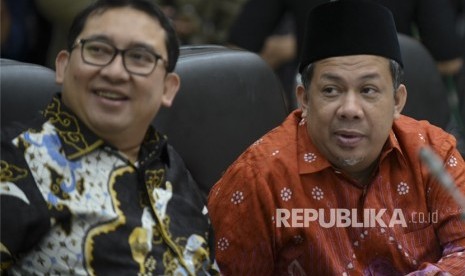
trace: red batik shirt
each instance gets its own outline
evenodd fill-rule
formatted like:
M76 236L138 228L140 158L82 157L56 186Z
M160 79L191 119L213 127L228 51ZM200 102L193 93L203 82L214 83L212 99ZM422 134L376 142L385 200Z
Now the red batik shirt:
M208 205L215 232L217 258L221 271L226 275L404 275L408 273L415 275L431 275L444 270L454 275L465 275L465 221L460 218L461 209L444 188L429 174L428 169L417 156L421 146L428 146L442 158L446 170L451 174L461 192L465 195L465 163L455 146L455 139L450 135L424 121L420 122L404 116L394 122L393 128L381 153L378 169L371 182L365 187L359 185L330 164L314 146L307 133L306 123L302 120L300 111L295 111L279 126L254 143L249 149L236 160L210 192Z

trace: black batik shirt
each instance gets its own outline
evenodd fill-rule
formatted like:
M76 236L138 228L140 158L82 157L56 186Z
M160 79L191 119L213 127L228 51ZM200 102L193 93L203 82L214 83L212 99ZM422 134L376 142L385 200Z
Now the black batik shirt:
M2 130L0 188L1 216L1 272L10 275L207 275L216 271L210 246L210 224L204 198L181 159L161 134L150 127L142 144L137 164L133 164L116 149L103 141L82 124L72 112L63 105L58 94L45 110L42 118L26 126L16 126Z

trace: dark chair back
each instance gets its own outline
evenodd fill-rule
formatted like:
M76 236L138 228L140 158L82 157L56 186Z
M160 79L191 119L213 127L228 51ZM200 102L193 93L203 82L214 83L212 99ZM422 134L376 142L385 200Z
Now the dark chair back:
M0 59L1 117L1 127L15 121L22 122L30 120L39 115L39 111L44 109L50 101L52 95L61 90L60 86L55 83L55 75L54 71L46 67L34 64L26 63L8 59Z
M427 120L431 123L436 125L446 130L451 117L451 111L449 106L447 89L436 66L435 62L431 55L428 51L420 42L415 39L399 33L398 37L405 71L404 79L408 94L406 105L402 113L419 120Z

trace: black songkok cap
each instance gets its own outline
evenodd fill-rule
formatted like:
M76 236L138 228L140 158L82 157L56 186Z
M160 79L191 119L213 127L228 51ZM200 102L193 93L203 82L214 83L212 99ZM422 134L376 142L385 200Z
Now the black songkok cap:
M403 67L395 23L391 12L385 7L373 2L361 0L340 0L323 4L311 10L308 15L305 35L302 50L302 54L299 69L300 74L309 63L326 58L340 56L365 54L381 56L397 61Z

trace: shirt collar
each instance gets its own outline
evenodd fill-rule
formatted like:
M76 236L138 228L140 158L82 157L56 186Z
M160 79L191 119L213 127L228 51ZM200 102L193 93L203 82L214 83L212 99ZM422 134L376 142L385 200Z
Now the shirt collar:
M305 120L301 116L301 111L295 111L292 119L294 120L295 126L297 129L297 148L299 174L314 173L320 171L332 166L323 155L319 151L315 146L311 140L308 134L307 129L307 124Z
M388 158L390 156L397 159L400 164L405 167L407 166L407 162L402 149L395 134L393 130L391 130L388 138L382 150L380 157L380 163L382 163L384 159Z
M99 137L83 124L71 110L63 104L59 93L54 96L49 104L44 111L44 117L52 124L53 124L62 143L64 154L71 160L79 158L103 146L112 148L114 150L118 150ZM139 155L139 161L143 162L147 162L160 156L166 144L166 138L155 130L152 126L150 126L143 141Z

